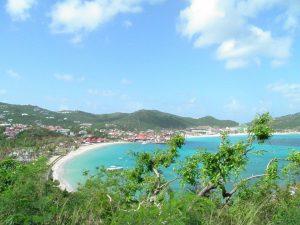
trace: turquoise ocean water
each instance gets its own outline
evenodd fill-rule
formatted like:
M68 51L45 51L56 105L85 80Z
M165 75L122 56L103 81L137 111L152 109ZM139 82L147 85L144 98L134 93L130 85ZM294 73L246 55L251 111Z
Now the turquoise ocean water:
M134 165L134 161L128 154L129 150L140 152L141 151L153 151L156 149L164 149L168 146L164 145L148 144L131 143L129 144L121 144L109 146L103 148L90 151L68 161L64 166L64 172L63 177L71 186L76 188L79 183L84 183L86 178L83 174L83 171L90 170L90 174L94 174L96 170L96 167L103 166L108 167L114 165L121 166L128 169ZM293 150L300 150L300 135L276 135L262 145L255 144L255 148L259 150L263 149L268 151L262 156L250 155L250 160L245 172L241 175L245 176L254 174L258 174L263 172L269 160L273 158L281 158L285 157ZM205 148L209 151L216 151L220 143L220 138L216 137L202 137L198 138L192 138L186 139L186 143L183 148L179 152L179 161L197 152L197 150ZM175 176L173 169L176 165L172 166L174 167L165 171L165 175L170 178ZM230 137L231 142L235 142L245 137L236 137Z

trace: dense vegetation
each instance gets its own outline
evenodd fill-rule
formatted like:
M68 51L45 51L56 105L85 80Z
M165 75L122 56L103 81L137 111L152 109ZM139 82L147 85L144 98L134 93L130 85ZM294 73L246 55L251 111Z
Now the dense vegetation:
M290 191L299 174L300 158L300 153L296 151L286 158L271 160L262 174L257 174L250 177L239 178L247 163L249 154L260 154L264 152L254 152L253 143L262 143L270 137L272 132L271 125L272 120L268 113L257 117L250 126L248 139L234 143L230 142L227 135L223 134L219 149L215 152L200 151L182 162L178 162L179 150L184 143L183 137L177 136L170 141L168 149L154 152L131 153L136 163L134 167L128 170L109 172L103 168L99 168L98 173L90 177L86 183L73 193L68 193L59 189L56 182L46 179L48 167L44 158L29 164L22 164L10 159L0 161L0 224L125 224L222 224L226 225L235 224L299 224L300 218L300 195L297 191L292 195ZM175 164L177 168L175 172L178 176L171 180L164 175L164 170ZM175 182L180 182L181 186L180 191L171 185ZM285 186L278 186L278 179L285 179ZM226 185L228 181L235 181L231 189Z
M164 128L181 129L190 127L203 126L219 127L221 128L238 126L238 123L228 120L219 120L212 117L205 117L197 119L186 117L182 117L174 115L168 113L164 113L156 110L142 110L129 114L123 114L123 117L113 122L121 127L128 129L135 129L135 128L143 130L150 129L160 129Z
M0 123L8 120L9 119L13 119L13 123L18 123L32 125L40 124L49 125L58 125L78 131L79 127L79 123L92 123L95 128L104 128L106 124L114 124L119 128L131 130L138 129L142 130L151 129L158 129L171 128L178 129L199 126L208 126L221 128L238 126L238 123L230 120L219 120L213 117L209 116L197 119L186 117L182 117L153 110L142 110L132 113L117 113L97 115L80 111L73 111L55 112L35 106L27 105L15 105L3 103L0 103L0 112L5 117L0 117ZM274 120L273 128L277 130L284 130L289 129L300 130L300 113L279 117ZM25 116L22 116L24 113L29 115ZM10 113L3 113L7 111Z
M238 126L238 123L228 120L219 120L209 116L197 119L178 116L153 110L142 110L132 113L116 113L99 115L78 111L74 111L54 112L34 106L26 105L13 105L2 103L0 103L0 109L3 113L3 117L0 121L7 121L8 119L12 119L13 123L19 123L33 125L39 124L50 125L59 125L74 130L79 129L79 123L92 123L94 128L104 128L106 124L112 124L119 128L127 130L132 130L136 129L140 130L155 129L179 129L198 126L206 126L219 127L221 128Z
M274 122L274 128L279 129L277 130L291 129L300 131L300 113L296 113L296 114L289 115L276 118Z
M56 147L63 144L64 145L70 147L71 145L75 145L75 141L72 137L68 137L59 133L47 130L42 128L37 127L33 127L25 131L20 132L14 139L9 139L3 134L4 129L2 127L0 130L0 159L10 154L16 150L21 150L22 153L26 150L30 150L34 154L39 155L50 156L55 151Z

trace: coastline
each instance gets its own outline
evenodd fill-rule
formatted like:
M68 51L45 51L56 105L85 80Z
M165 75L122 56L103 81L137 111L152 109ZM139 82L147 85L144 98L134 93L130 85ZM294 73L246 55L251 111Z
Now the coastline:
M190 135L186 135L185 138L204 138L215 137L219 137L222 135L220 134L213 134L211 135L194 135L196 136ZM275 135L300 135L300 132L286 132L284 133L276 132L272 134ZM234 134L230 134L228 135L232 137L237 136L246 136L249 134L247 133L238 133Z
M55 163L52 167L52 171L53 180L58 181L59 183L59 188L62 190L67 190L68 192L72 192L76 191L63 177L64 171L64 167L65 163L72 159L92 150L99 149L112 145L122 144L126 144L128 142L112 142L110 143L101 143L97 144L81 145L77 150L69 152L68 154L64 156Z
M190 135L186 135L185 138L200 138L204 137L203 138L215 137L219 137L221 136L220 132L219 134L205 135L194 135L196 136ZM246 133L238 133L234 134L229 134L229 136L245 136L248 134Z
M88 152L97 149L102 150L100 149L111 145L126 144L129 142L110 142L108 143L102 143L94 144L82 145L76 150L69 152L67 155L63 156L57 156L53 157L49 160L49 164L54 161L57 160L52 167L52 174L53 180L58 181L59 183L59 187L61 190L65 190L69 192L73 192L77 190L76 189L64 179L64 167L67 162L72 159ZM216 137L220 137L221 134L214 134L212 135L200 135L198 136L186 135L185 138L193 139L194 138L203 138ZM300 135L300 132L289 132L287 133L274 133L274 135L291 135L293 134ZM246 133L239 133L235 134L231 134L228 136L245 136L248 134Z

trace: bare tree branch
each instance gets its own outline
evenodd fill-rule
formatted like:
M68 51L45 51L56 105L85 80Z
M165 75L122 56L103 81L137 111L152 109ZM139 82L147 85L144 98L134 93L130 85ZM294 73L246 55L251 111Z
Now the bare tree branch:
M169 181L166 183L160 186L160 189L163 189L168 186L172 183L181 178L179 177L178 177L174 179Z
M244 155L246 155L250 152L255 149L253 146L251 147L245 151Z
M112 201L113 201L111 196L109 194L105 195L108 197L110 204L111 210L113 211Z
M110 203L112 203L112 199L110 195L108 194L107 193L108 200L109 198Z
M277 161L290 161L288 159L284 158L274 158L272 159L271 159L267 165L266 170L268 170L272 164L273 163Z
M259 175L253 175L240 181L233 189L232 191L228 193L230 196L230 197L237 191L241 184L252 179L254 179L262 177L267 176L267 174L261 174Z
M156 168L153 168L153 171L159 180L160 177L160 174Z
M217 188L217 186L213 184L210 184L208 185L200 191L198 195L204 197L202 196L207 196L205 195L209 194L210 191L216 188Z
M235 193L241 185L243 183L250 180L263 177L268 175L266 172L265 174L255 175L253 175L240 181L229 193L225 193L222 188L222 192L224 198L224 192L227 198L226 201L226 204ZM275 158L270 160L266 167L266 171L268 171L268 170L273 163L277 161L289 161L288 159L284 158Z
M137 209L133 210L134 211L138 211L143 203L145 202L143 201L141 202L140 202Z
M141 206L141 205L145 203L145 201L141 201L136 209L135 209L130 210L120 209L125 212L130 212L135 211L135 212L139 210Z
M167 187L172 183L181 178L179 177L176 178L165 183L160 186L157 187L153 193L153 196L151 197L156 196L163 190L163 189Z

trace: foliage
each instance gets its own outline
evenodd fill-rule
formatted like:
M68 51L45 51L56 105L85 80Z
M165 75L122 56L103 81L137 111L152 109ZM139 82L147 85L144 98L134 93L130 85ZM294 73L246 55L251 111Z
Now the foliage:
M299 131L300 129L300 113L296 113L296 114L287 115L285 116L279 117L274 120L274 128L278 130L285 130L290 129Z
M126 190L130 190L131 197L128 195L128 199L132 200L136 198L136 196L140 197L142 201L151 202L157 202L161 196L159 195L167 190L170 183L167 181L163 175L162 168L167 168L176 161L175 160L178 156L178 149L180 149L184 143L184 138L178 135L170 141L168 150L162 151L157 151L153 153L146 152L138 153L131 153L135 159L136 165L131 169L125 171L120 175L128 181L124 189L126 194Z
M44 159L40 159L39 161L23 166L17 170L14 170L15 174L14 181L9 188L5 188L0 194L0 218L1 224L52 224L52 219L59 209L58 206L58 202L62 195L62 193L52 184L45 180L45 174L47 171L47 166ZM6 180L11 177L8 173Z
M296 196L291 196L289 193L285 192L286 193L281 193L281 195L279 199L278 200L277 212L273 214L272 220L274 224L278 225L282 224L289 225L294 225L299 223L300 219L299 206L300 208L300 196L298 192Z
M1 161L0 162L0 193L6 190L14 185L17 179L17 176L18 170L22 168L22 165L16 161L11 159L5 159Z
M204 126L221 127L221 128L238 126L238 123L230 120L219 120L212 117L205 117L197 119L177 116L175 115L154 110L142 110L131 113L117 113L97 115L80 111L66 111L63 113L59 112L55 112L37 107L38 106L24 105L13 105L4 103L0 103L0 110L7 111L10 113L5 114L5 120L12 119L14 123L28 124L34 126L38 124L62 126L63 127L71 129L73 131L80 132L80 123L88 123L93 124L93 128L99 129L104 128L106 124L112 124L124 130L142 130L153 129L157 130L164 129L178 129L199 126ZM23 112L27 114L27 116L22 116Z
M198 155L188 158L186 164L193 164L194 171L185 171L185 169L191 170L191 165L187 166L183 166L179 172L184 180L188 181L189 179L189 184L194 184L199 183L194 179L190 180L191 175L196 178L200 178L204 184L212 183L217 185L220 182L226 182L233 174L237 176L241 170L245 167L247 160L246 154L246 150L249 145L242 141L232 145L231 144L226 133L224 133L221 138L221 143L218 152L214 153L210 153L204 150L199 152ZM201 167L197 166L200 162ZM193 174L195 173L200 175Z
M263 113L265 114L257 115L256 117L252 122L250 125L249 129L248 127L249 136L257 139L258 142L262 143L266 140L271 137L273 131L272 126L273 119L272 118L269 113Z
M216 210L216 206L214 203L207 199L196 197L192 194L188 193L180 196L174 196L168 201L164 203L160 209L154 206L142 206L139 210L127 211L118 211L113 217L111 224L115 225L122 224L154 224L174 224L178 225L191 224L205 224L205 220L209 217L214 210Z
M228 200L237 190L239 185L244 181L243 179L237 182L234 189L230 192L226 190L226 183L233 177L239 177L240 173L244 170L248 160L248 154L253 150L252 146L255 139L259 140L260 143L271 136L272 128L270 127L272 119L268 113L256 116L249 129L249 135L247 139L239 141L236 143L232 144L229 139L227 133L223 133L221 137L221 143L217 152L210 153L205 150L200 151L195 155L187 158L182 164L178 171L178 172L182 179L182 182L195 187L198 194L202 196L209 195L212 190L219 189L223 197ZM247 180L256 178L256 176L245 178ZM270 179L276 179L276 177L267 176ZM275 169L273 162L272 168ZM271 167L269 169L271 175ZM259 178L262 175L258 175Z
M4 140L6 137L5 133L4 135L5 128L4 127L0 127L0 140Z
M248 155L253 149L252 143L256 140L262 141L271 136L269 126L271 121L267 113L257 117L252 124L249 137L236 143L231 143L226 132L222 136L221 143L217 152L211 152L203 150L181 162L178 170L178 177L172 180L164 175L164 170L176 165L180 149L184 143L184 138L178 135L171 140L167 149L153 152L131 153L135 160L135 164L133 168L120 171L108 171L104 168L98 168L97 174L90 176L86 183L78 188L77 192L71 193L61 190L57 187L57 183L48 179L49 169L45 158L26 164L22 164L10 159L0 160L0 224L67 224L85 224L89 225L98 224L138 224L205 225L228 225L243 224L247 225L284 224L298 224L300 217L299 209L300 205L300 193L296 191L292 196L291 191L294 185L289 179L285 180L285 186L279 185L277 181L281 176L281 170L295 178L299 175L300 153L294 150L287 158L281 158L272 159L267 165L264 173L245 178L239 177L248 162ZM177 190L170 185L176 180L180 180L182 184L190 185L194 191L183 189ZM236 180L232 190L228 192L226 182ZM26 133L19 136L27 137ZM39 139L38 133L35 140ZM282 160L286 163L281 165Z
M13 139L3 138L2 140L0 137L0 159L1 157L1 152L5 156L9 155L13 150L21 150L28 149L34 151L34 155L40 153L43 155L47 155L51 154L60 143L64 143L68 145L74 145L74 139L63 135L59 133L36 127L34 127L27 130L21 132Z

